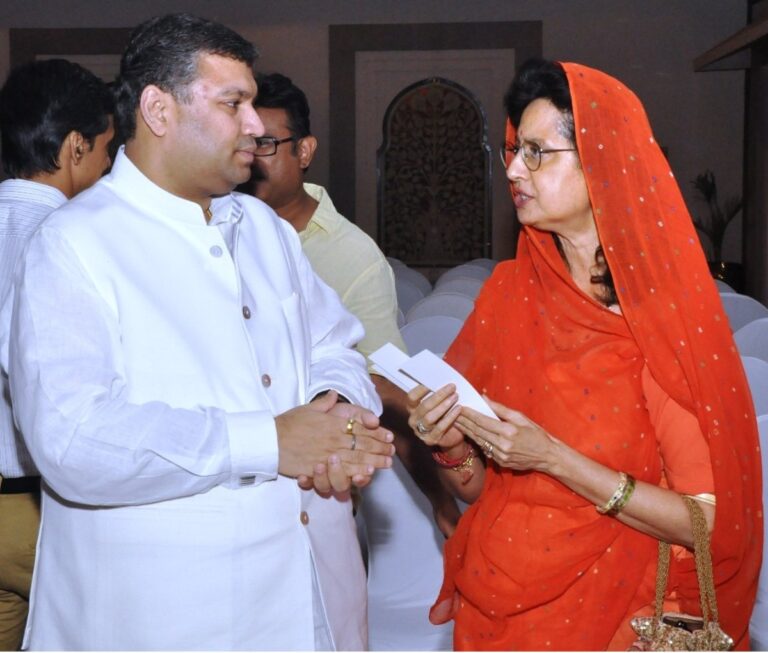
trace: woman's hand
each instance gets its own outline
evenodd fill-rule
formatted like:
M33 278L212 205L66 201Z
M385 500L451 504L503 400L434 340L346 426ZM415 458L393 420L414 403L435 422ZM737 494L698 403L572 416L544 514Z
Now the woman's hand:
M519 471L534 470L550 473L555 453L555 440L544 430L523 414L486 398L490 406L500 419L496 420L464 406L455 423L461 432L478 444L488 458L492 458L500 466Z
M449 449L463 442L465 436L453 424L461 412L461 406L457 405L458 396L454 384L449 384L427 397L429 390L424 385L419 385L408 393L406 403L409 414L408 424L418 438L430 446L437 445L445 449Z

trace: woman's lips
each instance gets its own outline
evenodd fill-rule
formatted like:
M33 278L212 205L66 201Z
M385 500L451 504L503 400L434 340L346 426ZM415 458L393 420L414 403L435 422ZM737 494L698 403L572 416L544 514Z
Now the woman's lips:
M513 200L516 210L522 208L532 197L528 195L519 190L515 190L513 194Z

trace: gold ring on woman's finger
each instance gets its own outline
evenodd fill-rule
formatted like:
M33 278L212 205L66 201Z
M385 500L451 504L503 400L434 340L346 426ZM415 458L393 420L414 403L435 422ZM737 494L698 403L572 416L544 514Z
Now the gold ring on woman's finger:
M357 439L355 434L351 434L351 441L352 439L351 446L351 451L354 451L356 448Z
M419 433L419 434L424 435L428 434L431 430L426 427L421 420L418 420L416 424L416 428Z
M488 441L484 441L483 445L482 446L484 452L487 458L492 458L494 449L494 445Z
M354 418L350 418L347 422L345 430L348 435L353 435L353 427L355 423L355 419Z

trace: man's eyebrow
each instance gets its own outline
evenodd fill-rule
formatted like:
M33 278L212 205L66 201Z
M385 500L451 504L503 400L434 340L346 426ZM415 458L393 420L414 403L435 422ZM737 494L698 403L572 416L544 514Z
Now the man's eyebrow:
M232 87L223 89L219 92L219 96L236 96L241 99L251 98L255 98L255 93L243 89L238 87Z

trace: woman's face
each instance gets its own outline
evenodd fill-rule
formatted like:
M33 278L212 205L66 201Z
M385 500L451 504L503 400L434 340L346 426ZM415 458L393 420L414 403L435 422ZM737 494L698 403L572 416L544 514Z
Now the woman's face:
M507 167L506 174L512 185L513 197L520 223L564 235L578 233L582 230L594 228L594 222L586 184L576 151L541 153L541 165L534 173L527 169L520 150ZM562 113L547 99L536 99L527 106L522 115L517 132L517 144L529 143L536 144L541 150L571 148L575 147L561 132Z

